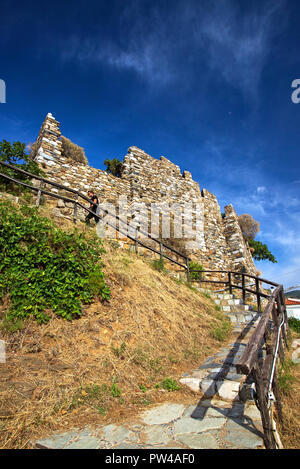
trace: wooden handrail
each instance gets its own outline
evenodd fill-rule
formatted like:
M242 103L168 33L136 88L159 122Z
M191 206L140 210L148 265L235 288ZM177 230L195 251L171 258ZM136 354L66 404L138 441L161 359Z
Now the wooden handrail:
M242 289L243 293L248 292L257 295L257 298L262 297L268 298L268 295L261 292L251 290L232 283L232 276L242 276L242 278L248 277L267 284L278 287L278 284L247 273L233 271L211 270L191 270L189 266L190 258L186 255L178 251L172 247L144 232L139 230L140 235L160 245L158 250L148 246L139 239L122 230L120 226L116 226L107 221L107 224L137 244L149 250L184 268L188 276L188 280L193 282L198 281L190 277L192 273L201 273L201 278L204 273L219 274L219 273L227 275L228 280L221 281L201 279L201 283L212 283L229 285L231 292L233 288ZM33 179L40 181L39 187L36 187L7 175L0 172L0 176L5 178L16 184L19 184L38 193L37 207L41 196L43 194L74 204L74 221L76 221L77 215L77 207L80 207L89 213L95 216L95 212L81 204L78 199L80 198L90 203L90 199L80 192L45 178L41 176L35 175L24 170L4 162L0 161L0 165L10 169ZM42 186L49 185L54 187L76 195L76 200L48 191ZM108 210L103 210L99 204L95 204L96 209L99 207L105 214L116 218L120 224L124 224L127 228L128 223L115 214L111 214ZM168 256L163 252L162 247L168 250L184 260L184 264Z
M26 176L29 178L38 180L42 183L58 188L76 195L76 200L47 191L42 186L36 187L7 175L0 172L0 176L5 178L16 184L18 184L28 188L38 193L39 197L43 194L62 200L66 202L70 202L74 204L74 209L78 206L90 213L94 215L96 214L88 208L81 204L78 200L78 197L90 203L90 199L80 192L37 175L28 172L4 162L0 161L0 165L8 168ZM108 225L116 229L116 230L143 247L152 251L172 262L188 270L189 257L161 241L140 230L139 233L148 239L158 244L159 244L159 251L149 247L138 239L131 237L128 233L124 233L119 227L115 226L108 222L107 223ZM183 264L163 253L161 247L163 247L175 254L175 255L184 259L185 263ZM105 214L115 217L119 222L124 224L127 228L128 223L115 214L111 214L108 210L105 210ZM94 204L97 210L100 205L98 204Z
M204 283L221 284L227 285L231 294L234 288L242 290L244 303L247 292L256 296L259 313L261 306L261 298L268 298L268 303L250 340L246 347L243 355L236 365L237 372L248 375L253 374L258 404L261 414L264 432L264 441L266 448L271 449L276 448L272 419L269 414L270 388L274 389L275 400L278 416L282 415L276 368L277 353L283 361L284 356L284 345L288 348L287 336L288 321L282 285L247 273L242 272L215 270L191 270L189 264L190 258L148 234L138 230L135 237L130 235L126 230L125 234L121 227L117 227L106 220L106 223L135 243L136 249L139 245L159 255L161 259L165 258L179 266L183 267L189 281ZM90 203L90 199L78 191L49 180L40 176L35 175L4 162L0 162L2 166L9 168L32 179L40 181L39 188L31 185L0 172L0 176L5 178L14 183L24 186L37 193L37 208L42 194L44 194L74 204L74 222L76 222L77 214L77 208L80 207L89 213L97 216L98 214L83 205L78 199L80 198ZM55 187L76 195L76 200L44 190L44 184ZM138 233L159 244L159 251L146 245L138 237ZM211 274L221 274L226 275L226 280L212 280L203 278L204 273ZM128 224L118 216L103 209L97 204L93 204L107 215L114 217L127 228ZM268 295L262 292L260 287L262 283L276 287L272 294ZM166 255L162 248L166 249L185 260L184 264ZM245 278L255 279L255 290L247 288ZM258 355L264 343L266 347L266 357L262 362ZM242 285L236 285L233 281L233 276L242 278ZM272 334L276 338L271 344L266 342ZM194 273L200 274L198 279L194 279L190 276ZM269 326L273 320L273 329Z
M236 365L237 372L241 374L252 375L254 380L257 402L261 415L264 432L264 441L266 449L275 449L279 446L275 438L274 429L273 415L270 411L274 401L276 407L278 419L282 421L282 412L281 399L278 385L277 366L278 357L282 362L284 359L284 345L288 348L287 337L288 321L282 285L279 285L271 295L259 322L246 347L242 356ZM259 355L264 345L264 357Z

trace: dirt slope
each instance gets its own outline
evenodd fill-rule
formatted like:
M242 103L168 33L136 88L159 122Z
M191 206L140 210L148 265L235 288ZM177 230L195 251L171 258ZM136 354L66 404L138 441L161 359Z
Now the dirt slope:
M184 284L180 284L166 274L154 270L150 261L118 248L114 242L105 241L104 269L112 294L110 303L102 303L96 299L91 305L84 307L84 313L80 319L69 323L54 316L47 325L39 325L32 320L27 320L21 329L12 333L0 330L0 338L6 340L6 364L0 364L0 448L27 448L35 438L46 436L53 430L61 430L95 423L119 420L152 403L168 400L172 391L172 401L190 399L193 393L183 388L177 389L176 382L183 372L194 368L221 345L213 337L214 329L225 323L225 318L216 308L212 301ZM0 308L0 318L4 316L7 305L4 300Z

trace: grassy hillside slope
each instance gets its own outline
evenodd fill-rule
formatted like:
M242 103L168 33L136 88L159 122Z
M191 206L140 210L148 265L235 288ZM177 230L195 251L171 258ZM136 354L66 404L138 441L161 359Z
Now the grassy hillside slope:
M99 423L119 421L150 404L170 399L182 401L192 399L192 392L177 385L182 372L193 369L220 347L220 337L227 341L230 328L228 322L212 301L188 285L180 283L167 274L154 270L152 262L118 248L114 242L103 241L105 253L101 252L103 277L97 289L92 291L93 297L81 295L81 314L58 315L47 303L47 322L38 324L36 314L22 315L17 301L18 320L12 323L6 316L12 313L12 293L17 287L6 284L6 290L2 290L0 305L0 338L6 341L6 363L0 365L0 448L26 448L34 438L46 436L53 430L61 430ZM94 246L95 240L93 230L83 227L80 242ZM46 252L50 244L53 249L53 238L51 229L43 239ZM25 250L35 249L35 243L26 239L18 239ZM74 227L65 223L64 232L68 240L73 239ZM103 294L103 280L110 290L110 300ZM25 208L21 207L19 216L27 217ZM9 230L2 218L2 230ZM65 265L59 264L63 274ZM38 214L35 223L41 223Z

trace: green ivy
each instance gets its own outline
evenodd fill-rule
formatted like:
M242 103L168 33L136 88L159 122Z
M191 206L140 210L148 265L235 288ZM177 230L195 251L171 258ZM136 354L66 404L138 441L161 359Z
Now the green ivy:
M65 232L58 228L48 219L39 216L37 210L23 205L20 209L9 203L0 203L0 298L8 294L11 302L11 306L7 314L6 320L14 322L32 316L40 323L47 323L52 313L67 320L82 316L82 304L89 304L96 295L105 301L110 299L110 291L105 282L102 267L101 255L104 251L100 241L96 236L91 242L86 239L84 234L77 231L70 233Z

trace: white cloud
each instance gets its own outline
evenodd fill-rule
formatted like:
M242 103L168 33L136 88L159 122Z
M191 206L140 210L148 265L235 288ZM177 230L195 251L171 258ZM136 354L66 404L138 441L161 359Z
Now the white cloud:
M179 80L190 69L193 76L195 65L203 64L202 76L214 74L247 95L256 93L264 65L270 51L272 38L279 30L278 21L278 13L283 13L284 2L280 0L275 2L264 1L262 6L253 8L247 12L240 10L236 2L219 0L211 2L199 1L176 2L166 13L163 8L152 6L146 16L137 2L127 2L120 14L119 32L106 36L100 31L84 38L73 36L68 39L64 38L59 48L63 60L75 60L80 63L105 64L119 70L132 70L146 81L163 84Z
M229 83L242 91L247 95L257 93L262 71L271 48L271 43L274 35L279 33L284 23L284 1L270 2L261 2L258 7L243 14L239 11L236 3L229 0L221 1L213 2L211 7L203 16L197 32L201 40L205 44L209 58L210 67L218 73ZM278 23L279 14L281 19Z

